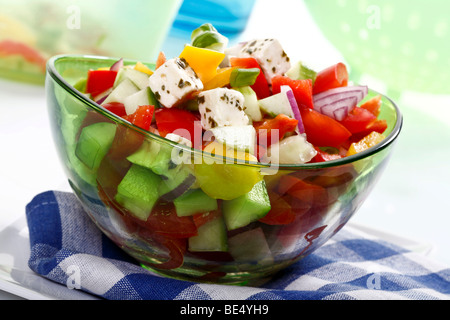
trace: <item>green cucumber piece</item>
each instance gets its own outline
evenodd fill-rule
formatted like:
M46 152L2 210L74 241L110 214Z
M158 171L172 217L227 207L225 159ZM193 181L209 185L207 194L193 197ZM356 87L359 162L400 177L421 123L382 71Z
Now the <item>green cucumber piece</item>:
M152 171L138 165L133 164L118 186L115 200L129 211L133 215L137 218L144 221L148 218L154 206L159 198L159 194L158 189L161 181L160 177L152 172Z
M315 80L317 76L317 72L311 69L305 65L300 61L298 61L286 72L286 76L294 80L300 80L311 79L313 84L314 84Z
M193 170L188 167L184 167L171 179L162 179L159 190L161 198L167 201L172 201L182 195L190 189L195 183L196 179L193 173Z
M128 66L120 69L119 70L113 87L115 88L119 86L120 83L126 79L130 80L139 90L145 89L144 88L149 86L149 75L143 72L137 70Z
M100 122L88 126L82 129L75 152L75 153L79 160L87 166L87 167L95 172L98 168L102 160L107 153L114 139L116 131L116 125L108 122Z
M244 111L247 115L253 121L261 121L263 118L260 107L258 103L258 99L256 94L254 90L249 86L245 86L243 87L233 87L233 89L238 91L242 93L244 97Z
M295 118L290 102L287 95L285 91L281 90L281 92L273 95L269 97L259 100L259 105L262 111L272 117L275 117L280 114L283 114L292 118Z
M181 168L181 166L175 164L172 160L172 153L173 147L165 146L157 142L152 142L145 140L142 145L136 152L131 155L127 157L127 160L135 164L137 164L152 170L156 174L164 176L165 179L175 179L176 176Z
M224 200L222 204L223 213L226 225L228 230L234 230L245 226L265 216L270 211L271 207L270 201L265 184L264 179L256 184L250 192L237 198L230 200Z
M217 210L218 208L217 200L210 197L206 194L200 189L192 189L177 198L173 201L176 211L176 212L179 217L186 216L190 216L199 213L204 213Z
M225 252L228 250L227 237L227 232L225 224L222 215L207 222L201 226L197 229L198 235L188 238L188 250L192 252Z
M232 257L237 261L252 264L263 265L273 263L273 256L270 249L263 231L261 228L255 228L235 235L229 238L228 241L229 251Z
M124 104L127 114L131 114L134 113L139 106L146 106L151 105L155 106L155 108L159 107L159 103L156 99L150 87L145 87L139 91L133 94L132 94L124 99Z
M247 125L245 126L229 126L217 127L210 129L216 140L227 147L237 150L247 152L254 155L254 149L256 142L256 131L253 125Z
M135 85L132 81L128 79L124 79L118 86L114 88L102 104L114 102L125 103L126 98L136 93L141 89Z

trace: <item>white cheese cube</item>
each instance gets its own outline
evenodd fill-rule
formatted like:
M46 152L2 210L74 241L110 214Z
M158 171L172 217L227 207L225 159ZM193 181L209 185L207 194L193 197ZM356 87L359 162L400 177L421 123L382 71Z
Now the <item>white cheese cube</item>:
M263 39L259 40L248 41L241 49L239 56L243 57L248 56L254 57L258 62L269 84L271 84L273 77L277 75L284 75L291 67L290 60L280 43L277 39Z
M194 71L184 59L174 58L167 61L154 72L149 78L149 85L156 98L164 107L170 108L182 101L187 96L192 93L199 91L203 89L203 84Z
M222 127L225 126L241 126L248 125L250 121L244 110L244 98L243 94L235 90L226 88L218 88L214 89L201 92L198 96L199 110L201 117L201 122L204 129L208 130L218 126Z

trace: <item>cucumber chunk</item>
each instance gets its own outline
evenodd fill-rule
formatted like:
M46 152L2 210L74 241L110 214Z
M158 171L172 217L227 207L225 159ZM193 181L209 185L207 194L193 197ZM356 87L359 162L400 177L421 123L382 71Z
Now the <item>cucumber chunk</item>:
M269 264L273 262L273 256L267 242L266 238L262 229L260 228L256 228L237 234L233 236L228 239L229 252L236 261L245 262L252 264L262 265Z
M260 107L258 103L258 99L256 94L254 90L249 86L246 86L242 87L238 87L232 88L242 93L244 97L244 111L247 115L252 121L260 121L264 118L263 117Z
M133 215L137 218L144 221L148 218L155 204L159 198L159 194L158 190L161 180L161 178L150 170L138 165L133 164L118 186L115 198L116 201L127 209Z
M227 232L223 217L220 216L209 221L204 224L197 229L198 235L188 238L188 250L192 252L225 252L228 250L227 237Z
M232 200L223 201L223 213L226 225L229 230L237 229L257 220L265 216L270 211L271 207L270 201L265 184L264 179L256 184L251 191L246 194Z
M77 158L89 168L95 172L98 168L102 160L107 153L114 139L116 131L116 125L106 122L100 122L88 126L82 129L75 152Z
M149 75L145 73L130 67L124 67L120 69L119 70L113 87L115 88L119 86L123 81L127 79L129 80L140 90L144 89L144 88L149 86Z
M212 198L207 195L200 189L194 189L187 192L173 201L176 211L177 215L181 217L184 216L190 216L199 213L205 213L211 211L217 210L218 207L217 200Z
M282 89L280 93L275 94L269 97L259 100L259 105L262 111L272 117L282 114L286 115L292 118L295 118L289 99L285 91Z
M115 87L105 100L103 104L112 102L125 103L126 98L136 93L140 90L132 81L128 79L124 79L117 87Z
M139 106L146 106L151 105L155 106L155 108L159 107L159 104L150 88L146 87L135 93L129 96L124 99L124 103L125 109L127 114L133 114Z

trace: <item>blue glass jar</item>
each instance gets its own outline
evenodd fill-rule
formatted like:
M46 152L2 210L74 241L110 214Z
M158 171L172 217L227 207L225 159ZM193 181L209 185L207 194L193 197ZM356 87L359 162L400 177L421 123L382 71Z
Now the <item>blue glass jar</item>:
M253 9L256 0L184 0L175 19L169 34L163 47L163 51L169 56L178 55L184 44L190 41L191 32L199 26L205 23L211 23L220 33L229 38L231 42L239 36L242 31L246 28L247 22Z

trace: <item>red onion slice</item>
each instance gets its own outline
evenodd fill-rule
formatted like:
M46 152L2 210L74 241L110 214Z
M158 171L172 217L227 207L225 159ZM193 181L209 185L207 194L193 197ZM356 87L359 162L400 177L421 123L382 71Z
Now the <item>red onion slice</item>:
M299 121L297 126L300 134L301 134L305 133L305 129L303 123L300 111L294 95L292 89L288 86L281 86L281 91L284 91L286 94L292 109L294 116L295 119Z
M120 71L118 70L124 66L123 58L120 59L111 66L110 69L112 71Z
M339 121L343 120L357 105L368 93L368 86L353 86L351 87L344 87L332 89L321 93L314 96L314 109L319 112L332 118Z

